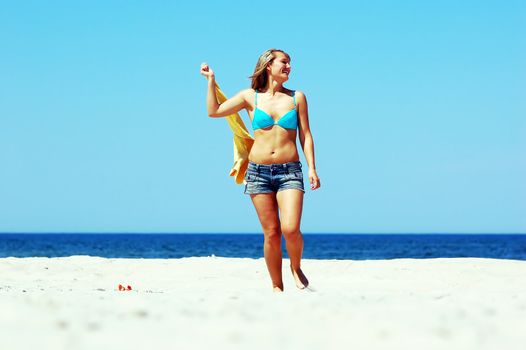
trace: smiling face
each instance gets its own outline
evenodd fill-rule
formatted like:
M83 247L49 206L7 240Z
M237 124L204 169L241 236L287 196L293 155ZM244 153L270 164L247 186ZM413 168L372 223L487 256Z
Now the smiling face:
M281 82L285 82L289 77L291 71L290 58L289 56L282 52L277 51L273 53L275 57L272 61L267 67L267 72L273 79Z

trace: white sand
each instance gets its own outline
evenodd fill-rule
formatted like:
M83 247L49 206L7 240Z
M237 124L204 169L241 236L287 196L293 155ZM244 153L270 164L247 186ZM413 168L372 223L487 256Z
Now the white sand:
M112 259L78 256L65 258L0 258L0 349L102 349L273 349L507 349L526 349L526 261L483 259L406 259L357 261L343 260L303 260L302 268L311 282L311 289L300 291L295 287L286 258L283 262L285 293L273 293L264 260L210 257L175 259ZM116 290L119 283L134 287L132 292L120 292Z

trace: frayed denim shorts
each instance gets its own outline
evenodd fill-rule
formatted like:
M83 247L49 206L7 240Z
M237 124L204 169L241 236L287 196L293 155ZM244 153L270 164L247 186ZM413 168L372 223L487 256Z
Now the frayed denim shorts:
M287 189L296 189L305 192L303 178L301 161L279 164L260 164L249 162L248 168L245 177L245 181L246 183L244 193L249 195L254 194L269 193L278 192Z

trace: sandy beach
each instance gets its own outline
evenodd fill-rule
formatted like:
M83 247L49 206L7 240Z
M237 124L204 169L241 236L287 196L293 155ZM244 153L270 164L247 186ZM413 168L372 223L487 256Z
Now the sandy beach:
M0 349L149 349L161 346L173 349L268 349L272 348L315 349L523 349L526 342L526 261L469 258L369 260L303 260L302 268L312 283L307 290L296 289L290 272L288 259L283 261L285 292L273 294L264 259L208 257L175 259L111 259L82 256L61 258L0 258ZM118 291L119 284L132 286L132 291Z

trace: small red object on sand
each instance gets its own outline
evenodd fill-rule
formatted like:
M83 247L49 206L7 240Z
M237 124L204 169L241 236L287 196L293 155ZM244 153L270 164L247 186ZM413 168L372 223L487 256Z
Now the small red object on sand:
M121 284L118 285L118 290L121 291L131 291L132 289L133 288L129 285L126 286L126 287Z

